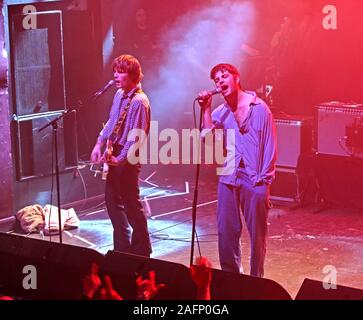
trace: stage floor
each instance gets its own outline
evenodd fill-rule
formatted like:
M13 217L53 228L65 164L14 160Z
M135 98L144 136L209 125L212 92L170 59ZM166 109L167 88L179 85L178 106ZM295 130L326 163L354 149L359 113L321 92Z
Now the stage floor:
M363 213L356 209L340 208L331 208L315 214L315 205L291 210L291 203L273 203L269 216L269 230L265 268L265 277L274 280L285 288L294 299L304 279L308 278L321 281L327 276L325 267L330 273L334 267L337 272L336 278L339 285L363 289ZM194 169L169 166L162 170L144 170L141 175L142 197L147 214L153 249L152 258L189 265L192 223L192 203L194 187ZM112 249L112 227L101 197L90 202L86 200L75 210L81 222L80 227L63 233L63 243L95 249L103 254ZM197 231L201 254L208 257L215 268L219 269L216 222L216 180L214 168L204 168L201 173L197 214ZM59 242L58 236L47 237L37 233L27 235L22 233L14 218L0 220L0 231L50 241ZM245 273L249 274L249 240L247 230L244 227L242 239L243 265ZM198 243L195 243L195 255L199 255Z

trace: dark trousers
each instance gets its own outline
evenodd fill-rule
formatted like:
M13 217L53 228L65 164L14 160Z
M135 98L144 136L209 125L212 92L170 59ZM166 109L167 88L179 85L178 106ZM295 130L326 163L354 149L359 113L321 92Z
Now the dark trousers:
M106 182L106 186L105 197L107 210L113 226L113 230L114 250L122 252L131 253L145 256L149 256L152 251L147 224L147 219L141 203L138 180L140 171L140 166L127 164L122 166L110 166ZM129 229L131 225L132 230Z

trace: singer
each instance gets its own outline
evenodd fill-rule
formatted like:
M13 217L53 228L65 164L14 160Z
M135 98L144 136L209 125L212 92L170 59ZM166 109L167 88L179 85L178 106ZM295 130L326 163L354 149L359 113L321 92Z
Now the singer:
M200 92L198 100L203 112L204 126L206 134L212 134L215 128L235 130L235 143L228 141L228 136L224 137L225 148L227 152L227 159L232 162L234 170L219 177L217 214L219 257L222 270L243 273L240 241L242 229L242 211L250 237L251 246L250 275L263 278L266 247L268 210L269 206L269 187L275 177L276 141L273 117L267 105L252 92L243 91L240 84L240 74L235 66L228 64L218 64L211 69L210 78L214 81L216 88L220 90L226 102L211 112L212 93L207 91ZM228 157L228 153L233 147L234 157Z
M147 96L141 89L140 82L143 76L141 66L138 60L130 55L121 55L114 60L112 66L114 74L115 85L118 89L114 97L110 112L109 118L105 126L101 131L91 154L91 161L96 163L105 162L109 165L109 172L107 176L105 192L106 207L113 226L113 232L114 250L141 255L149 257L152 252L146 216L141 203L139 193L139 175L141 167L140 163L132 164L127 160L128 152L135 142L127 140L128 133L134 129L141 129L148 134L150 126L150 104ZM106 146L106 151L102 153L104 146ZM132 226L132 234L129 227Z

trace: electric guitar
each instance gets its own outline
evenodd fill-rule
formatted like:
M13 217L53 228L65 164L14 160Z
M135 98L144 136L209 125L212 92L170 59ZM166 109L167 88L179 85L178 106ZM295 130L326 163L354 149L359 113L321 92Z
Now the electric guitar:
M102 178L104 181L105 179L106 181L109 170L109 165L106 163L111 160L113 152L113 144L111 139L107 139L106 145L104 153L104 156L105 162L103 163Z
M125 107L111 135L107 140L104 155L105 162L103 164L102 180L106 180L108 172L109 172L109 165L106 163L111 160L113 153L113 143L111 137L116 137L121 128L124 123L129 108L132 100L135 95L136 94L141 92L140 88L134 91L130 97L129 96L127 104Z

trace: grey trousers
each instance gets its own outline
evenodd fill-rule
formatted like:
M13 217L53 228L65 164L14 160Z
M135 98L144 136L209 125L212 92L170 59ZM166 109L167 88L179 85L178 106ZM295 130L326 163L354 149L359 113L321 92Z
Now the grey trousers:
M220 182L218 186L218 201L217 210L218 232L219 257L222 270L243 273L241 258L241 244L240 240L243 226L241 212L244 216L251 242L250 275L258 277L263 277L264 273L264 264L266 249L267 228L269 189L269 185L253 186L246 174L242 175L239 180L239 186L232 186Z

